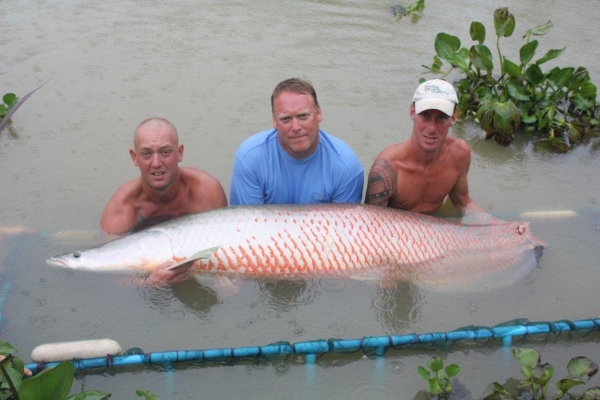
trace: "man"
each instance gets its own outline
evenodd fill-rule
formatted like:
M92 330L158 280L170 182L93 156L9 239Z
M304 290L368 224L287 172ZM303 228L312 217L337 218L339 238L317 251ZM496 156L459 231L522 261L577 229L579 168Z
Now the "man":
M119 235L139 230L165 220L193 213L227 206L226 194L218 180L203 171L194 168L177 166L183 159L184 146L178 142L177 130L170 121L160 118L151 118L142 122L134 132L134 148L129 150L134 165L140 169L141 176L122 185L111 198L106 206L101 219L101 226L104 232L111 235ZM173 284L183 280L188 277L188 268L177 268L170 271L164 269L165 266L153 272L147 280L152 284L162 282Z
M465 214L485 211L470 198L467 177L471 161L471 150L464 140L448 135L450 129L456 121L457 94L451 84L443 80L435 79L420 84L414 94L413 101L409 108L409 115L413 122L412 134L409 140L388 146L377 156L369 173L365 203L392 207L422 213L432 213L439 210L447 195L457 208Z
M317 100L317 95L311 83L302 79L292 78L278 84L271 97L273 129L267 130L251 136L242 143L236 153L234 161L230 197L230 205L257 204L307 204L337 202L361 203L364 178L364 171L358 157L346 143L320 129L319 125L322 120L322 112Z

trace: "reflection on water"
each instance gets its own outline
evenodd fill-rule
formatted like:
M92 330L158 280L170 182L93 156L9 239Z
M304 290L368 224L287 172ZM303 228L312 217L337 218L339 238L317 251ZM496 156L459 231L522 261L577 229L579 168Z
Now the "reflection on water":
M382 326L384 333L389 335L406 333L414 323L420 320L420 298L419 291L415 286L404 283L398 283L390 288L380 288L373 293L372 307L376 315L376 318Z
M219 303L219 299L217 293L211 288L204 285L193 278L172 287L164 288L159 288L147 286L140 286L138 289L142 298L146 301L146 305L150 308L156 311L167 315L172 319L184 319L186 311L194 314L202 319L208 316L213 306ZM139 277L134 280L134 284L139 284ZM179 309L183 306L184 310Z

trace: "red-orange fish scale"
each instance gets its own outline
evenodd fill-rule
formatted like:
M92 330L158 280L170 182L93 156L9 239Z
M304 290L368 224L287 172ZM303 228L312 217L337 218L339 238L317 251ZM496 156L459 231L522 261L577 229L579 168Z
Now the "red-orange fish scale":
M277 227L271 231L267 229L260 233L254 233L239 244L222 246L206 263L205 270L231 274L242 274L251 276L274 275L281 277L299 277L320 274L350 274L414 276L419 279L442 276L441 280L454 269L462 269L449 263L450 259L466 251L474 253L514 246L531 249L536 242L529 231L522 235L517 234L517 223L496 226L478 227L460 226L444 221L410 213L392 212L385 208L363 206L342 205L328 208L299 206L296 213L288 211L269 217L259 216L251 220L255 227L247 225L234 230L239 233L257 228L261 225ZM508 268L519 259L520 253L513 254L493 254L485 259L485 264L470 265L465 277L488 273L492 262L497 269ZM266 241L264 235L270 235Z

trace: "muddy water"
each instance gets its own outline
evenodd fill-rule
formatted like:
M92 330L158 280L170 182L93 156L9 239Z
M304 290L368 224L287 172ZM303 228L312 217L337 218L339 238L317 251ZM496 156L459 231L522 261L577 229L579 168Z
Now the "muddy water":
M274 85L286 78L299 75L314 82L324 114L322 128L352 144L367 171L376 155L385 145L408 138L410 123L406 111L418 79L425 74L420 64L431 63L434 36L441 31L457 35L467 45L469 21L480 20L491 34L493 9L506 5L518 20L514 38L506 39L504 54L516 59L523 34L530 27L551 19L555 28L540 40L539 54L551 48L568 48L555 65L587 66L595 83L600 84L598 0L552 1L462 2L426 1L426 16L415 24L407 19L397 22L388 12L393 4L379 1L175 1L22 1L0 2L0 91L22 95L50 79L14 116L12 125L0 134L0 168L2 175L0 226L25 226L33 232L2 240L0 336L15 345L26 362L32 349L41 343L111 337L125 348L139 347L146 351L260 345L282 340L293 342L332 337L342 338L450 330L469 325L492 325L516 318L548 321L596 317L600 246L599 142L590 139L569 154L557 156L536 152L529 142L518 139L506 149L484 140L481 131L468 123L453 132L468 141L474 151L469 183L473 197L492 214L516 220L523 211L570 210L578 213L577 219L531 221L531 229L548 244L539 268L522 281L506 289L480 294L439 294L403 284L386 291L369 282L317 280L297 283L245 282L237 297L217 297L208 282L190 282L170 290L144 289L133 277L70 272L45 266L47 256L99 243L98 221L105 202L121 183L138 175L127 154L135 126L146 117L163 116L176 124L185 147L184 164L204 169L218 178L228 193L233 153L244 138L270 126L269 98ZM411 398L426 385L416 374L417 365L424 365L431 352L400 350L378 359L355 354L322 357L312 369L294 356L265 362L240 362L229 365L185 366L166 372L158 368L131 369L117 373L109 370L78 376L73 390L100 389L114 393L113 398L132 398L136 388L151 390L165 399L224 398ZM479 398L488 383L520 374L516 365L499 345L462 346L450 351L448 360L462 365L461 382L469 393L464 398ZM532 341L558 369L572 356L583 354L600 359L593 335L582 339Z

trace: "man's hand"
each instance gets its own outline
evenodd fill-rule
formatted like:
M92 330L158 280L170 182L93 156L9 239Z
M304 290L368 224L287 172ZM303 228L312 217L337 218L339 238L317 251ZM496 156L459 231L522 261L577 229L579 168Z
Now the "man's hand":
M241 280L233 278L229 278L226 276L218 274L214 276L214 288L217 293L221 297L231 297L238 294L241 288Z
M193 264L193 261L186 265L183 265L173 269L166 269L175 263L174 261L169 261L157 267L154 271L153 270L146 280L147 284L154 287L165 287L174 285L182 282L189 278L191 274L190 270Z

